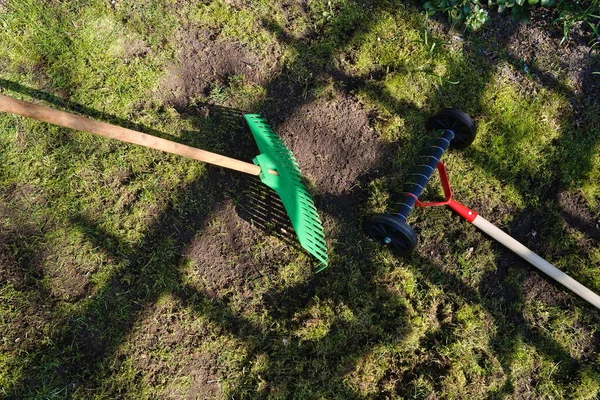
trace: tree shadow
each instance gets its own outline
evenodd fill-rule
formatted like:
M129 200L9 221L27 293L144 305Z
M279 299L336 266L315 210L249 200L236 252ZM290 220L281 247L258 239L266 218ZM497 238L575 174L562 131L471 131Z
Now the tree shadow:
M581 364L580 360L574 359L565 348L548 334L537 330L526 321L522 296L524 277L519 282L520 290L505 282L508 266L502 261L510 258L517 267L530 268L525 262L509 254L507 250L501 249L497 260L498 270L483 277L479 290L468 288L461 280L437 266L424 271L425 278L436 284L446 287L471 303L483 305L494 318L496 325L504 328L491 343L498 359L503 360L502 367L508 378L504 387L499 391L489 394L498 397L504 397L513 394L515 390L510 371L511 364L515 357L522 338L546 356L559 361L568 372L574 372ZM398 101L389 93L373 84L368 76L360 77L349 76L338 70L324 70L318 72L333 77L335 81L344 83L339 87L351 94L356 88L368 88L371 100L391 106L396 112L421 112L413 104ZM348 258L358 261L366 269L360 272L368 274L374 262L357 249L363 247L362 241L350 239L361 234L358 230L342 228L343 233L331 238L336 244L336 253L348 254ZM323 196L319 198L319 205L322 210L335 217L337 223L345 227L356 227L357 221L348 216L348 212L355 211L361 202L352 204L341 213L324 205L330 203L338 207L357 199L356 193L345 196ZM297 307L288 307L287 317L291 318L295 309L306 306L311 298L327 296L316 286L302 285L270 296L277 299L285 298ZM465 99L469 109L482 112L483 103L482 98L485 85L491 81L496 72L494 61L482 63L485 67L481 72L483 84L471 91L469 99ZM572 89L541 70L533 68L531 73L540 75L540 84L563 95L572 95ZM581 161L577 163L575 175L580 178L590 171L594 146L583 145L570 141L568 145L576 145L583 154ZM497 172L503 175L502 166L485 154L471 149L467 154L472 155L476 164L493 174ZM299 53L307 45L300 40L288 37L281 27L270 20L264 24L278 34L280 40L292 45ZM554 193L553 189L547 190L548 182L542 182L534 176L527 176L517 188L520 193L526 194L531 192L531 187L544 187L544 193ZM464 59L449 66L445 79L452 81L460 80L464 69L468 67ZM278 108L277 112L282 120L293 114L299 102L292 102L289 107ZM435 104L446 106L460 106L446 103L452 96L439 92L432 100ZM271 84L269 93L277 93L281 87L288 88L292 86L284 80ZM510 37L519 28L519 23L509 22L506 36ZM575 116L566 116L561 121L561 126L573 126ZM501 59L516 67L520 65L520 61L509 56ZM504 51L509 42L500 40L492 44ZM382 158L379 167L389 170L394 166ZM560 165L550 166L560 178ZM412 138L423 133L417 128L413 128ZM533 211L529 206L520 215L529 215ZM427 264L427 259L418 259L418 265ZM441 329L439 340L443 341L445 333ZM343 274L336 274L338 279L344 279ZM443 375L443 371L437 371L435 375ZM373 15L368 14L365 19L371 19ZM340 265L344 265L343 260L338 260ZM545 196L542 200L553 200ZM332 59L326 58L325 65ZM554 221L553 227L557 226L558 221ZM282 315L278 309L277 318ZM270 371L276 377L277 371ZM514 220L520 220L518 214ZM516 310L514 304L520 305ZM569 140L563 137L558 140ZM383 5L379 10L386 9Z
M222 201L224 191L237 191L240 183L211 175L207 178L192 182L180 196L177 207L164 213L149 230L139 247L132 247L105 231L95 222L81 215L70 220L93 244L125 267L110 274L104 285L97 290L82 310L71 317L66 325L49 342L53 344L39 347L35 352L43 356L22 367L23 377L19 384L9 390L7 397L16 397L24 390L42 395L57 388L66 388L65 395L69 394L72 382L93 382L95 371L102 363L120 344L146 304L154 303L163 292L170 291L176 293L199 313L208 314L225 328L235 326L232 331L243 338L257 329L250 324L235 318L225 304L213 304L212 311L206 311L206 302L202 294L190 288L181 288L178 267L182 260L182 252L195 233L202 228L215 205ZM170 137L157 130L131 123L120 118L69 102L44 92L31 90L13 82L3 80L2 84L10 90L43 100L49 103L130 128L143 131L161 137ZM219 123L239 118L235 113L219 113L209 108L209 114L214 113L220 117L210 116ZM216 196L203 196L200 200L204 205L199 210L196 192L208 187L208 191L220 193ZM313 343L306 343L290 355L292 359L312 350ZM198 113L193 107L177 109L181 113L191 114L193 118L204 118L203 112ZM219 137L218 143L239 143L239 135L233 135L230 139ZM249 189L251 199L263 199L266 194ZM50 367L56 372L49 382L44 374ZM277 220L281 221L281 212L275 212ZM273 85L281 88L281 81ZM190 136L184 133L182 141ZM198 299L192 305L189 299ZM360 296L369 296L367 291ZM393 314L402 314L398 309ZM267 201L264 206L271 207ZM165 260L164 254L170 255Z
M98 224L82 215L72 218L70 223L83 233L91 243L123 267L110 274L105 284L99 287L80 311L71 316L65 325L59 328L49 342L40 345L35 351L40 357L22 366L23 373L21 382L5 392L8 398L18 397L22 393L37 393L42 396L55 392L56 388L64 388L66 396L75 387L70 384L74 381L80 382L93 381L95 371L105 358L120 344L146 304L153 303L167 290L179 285L181 280L177 269L182 259L185 246L202 227L214 206L223 199L226 192L240 183L235 179L223 179L216 174L214 169L209 169L209 175L191 182L179 196L176 207L171 206L150 228L140 247L131 247L127 243L103 230ZM152 128L129 123L108 114L97 112L39 91L34 91L15 83L8 84L4 79L1 83L11 90L45 100L59 106L64 106L100 118L161 137L169 136ZM196 132L184 132L183 139L193 143ZM215 114L224 111L237 116L232 110L212 107L211 112ZM240 141L240 125L229 126ZM225 120L240 122L229 115L219 119L220 124ZM47 373L48 367L54 371L50 379ZM41 298L51 298L50 293L41 294ZM19 245L22 249L25 245L22 240Z
M300 327L294 316L314 299L346 304L357 317L353 320L338 319L329 326L326 336L313 340L301 340L291 345L284 344L285 336L237 315L226 302L207 298L205 294L183 283L180 269L184 253L196 234L204 229L216 207L231 193L244 193L234 196L239 215L269 233L274 233L289 244L291 240L288 220L272 194L255 180L226 177L210 168L208 176L191 182L179 196L177 207L168 208L149 229L139 246L130 246L105 231L95 222L81 215L71 221L92 243L124 266L113 273L89 301L52 340L53 344L40 346L37 350L43 357L23 367L23 378L17 387L10 388L7 397L19 397L24 387L31 393L58 387L68 387L74 380L93 387L95 371L124 340L143 309L165 293L172 293L197 315L205 316L246 343L249 348L245 363L248 367L257 353L267 352L272 360L263 378L276 383L285 383L295 395L295 385L311 382L326 396L344 398L366 398L344 382L346 376L361 358L379 344L400 343L410 331L409 313L398 296L381 288L375 278L385 268L374 254L374 246L364 239L356 214L365 205L367 193L363 186L373 178L385 172L399 173L389 155L406 148L395 143L389 145L378 160L358 180L362 185L341 195L319 194L316 198L318 208L332 218L339 228L330 238L333 250L332 267L309 281L269 292L266 303L268 313L291 331ZM481 290L475 290L431 260L414 256L410 263L426 267L421 273L426 280L448 289L469 303L482 304L501 327L507 319L519 327L500 333L492 344L507 376L521 335L550 357L567 360L570 366L577 363L559 343L528 325L521 310L505 311L521 293L503 284L497 301L486 300L490 284L504 280L505 272L500 270L483 278ZM350 95L355 89L369 87L373 76L351 77L331 65L335 51L344 47L357 34L372 28L380 13L393 10L397 2L371 2L351 31L346 28L348 21L342 18L343 26L334 26L325 40L335 43L330 48L311 38L293 39L272 21L265 21L266 26L278 33L279 40L292 47L309 61L315 48L322 57L319 63L300 66L316 75L325 74L342 83L340 88ZM250 136L239 128L241 112L207 105L178 107L177 111L193 120L202 120L202 128L221 125L235 128L228 135L219 130L208 147L223 147L246 158L252 149L236 145ZM275 125L282 123L307 101L305 93L315 82L305 85L298 81L299 72L292 68L266 85L268 100L263 107L265 113ZM78 105L66 103L62 99L3 80L2 87L126 127L169 138L166 134ZM409 383L418 377L421 369L437 378L437 386L447 371L442 367L431 365L417 365L394 394L382 391L382 395L408 395ZM401 102L375 85L371 91L372 100L392 105L396 112L423 113L411 102ZM257 378L249 373L231 395L235 398L256 396ZM423 339L430 343L448 339L450 331L445 327ZM491 159L480 153L475 159L483 169L496 169ZM449 68L448 80L460 77L463 65L459 62ZM316 360L312 370L294 368L296 360ZM51 382L44 382L40 370L53 367L56 374ZM482 86L468 102L473 110L481 102ZM194 132L185 132L181 139L193 145L199 140ZM419 127L409 126L410 136L418 141L424 131ZM511 395L514 389L508 381L500 395ZM433 102L444 104L444 95L432 95ZM486 82L493 77L493 67L484 72ZM583 161L579 176L590 171ZM518 189L525 193L529 188L524 185ZM346 2L357 7L364 3Z
M39 293L41 298L46 299L50 297L50 292L41 282L44 275L41 266L43 256L40 248L43 235L42 229L36 220L27 215L28 210L20 205L10 201L12 196L8 192L3 194L4 190L0 190L0 220L5 219L12 221L12 226L0 225L0 266L0 281L24 290L31 289Z
M257 178L246 179L244 186L240 188L241 194L235 205L235 210L239 217L260 229L269 235L273 235L284 242L289 246L301 251L301 247L297 241L294 233L294 229L281 200L276 192L267 187Z

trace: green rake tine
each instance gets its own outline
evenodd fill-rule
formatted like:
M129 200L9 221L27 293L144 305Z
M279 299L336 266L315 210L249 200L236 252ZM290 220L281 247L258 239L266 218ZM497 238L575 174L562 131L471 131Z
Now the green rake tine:
M316 209L312 204L308 203L305 199L300 198L298 199L299 203L300 207L301 207L308 212L315 213L315 215L317 211Z
M265 119L256 114L248 114L244 116L251 130L261 154L252 161L261 168L260 176L261 181L275 191L279 196L288 215L301 245L320 262L317 273L328 266L327 248L322 224L311 196L304 184L297 160L281 138L270 128ZM276 171L277 175L268 172L269 170Z
M265 119L255 114L244 115L261 153L253 160L254 164L249 163L140 132L99 121L95 121L85 117L53 109L45 106L19 100L0 94L0 111L31 118L56 125L81 131L178 155L260 177L261 181L276 192L280 198L287 214L302 246L320 261L319 271L327 266L327 249L322 225L310 194L302 182L302 178L296 159L286 145L268 125Z

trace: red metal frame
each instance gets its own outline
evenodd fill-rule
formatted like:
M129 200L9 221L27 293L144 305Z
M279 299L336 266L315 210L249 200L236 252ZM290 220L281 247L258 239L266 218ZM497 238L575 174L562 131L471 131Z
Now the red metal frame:
M423 207L448 206L471 224L478 214L473 210L454 200L446 169L444 163L440 161L437 165L437 168L440 178L445 197L445 200L440 202L421 202L413 193L408 193L408 195L416 199L416 205L419 207Z

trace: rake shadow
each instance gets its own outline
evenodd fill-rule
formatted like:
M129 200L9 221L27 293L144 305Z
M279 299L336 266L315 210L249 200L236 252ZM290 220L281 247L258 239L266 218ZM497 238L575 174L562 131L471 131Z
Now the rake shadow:
M505 373L510 376L510 365L515 356L520 338L524 337L527 343L539 349L542 354L563 363L565 369L574 373L582 362L571 357L567 350L550 336L530 326L523 314L523 302L516 311L512 304L523 296L520 290L505 282L508 267L501 261L509 258L513 261L512 265L524 268L531 268L525 262L513 256L507 250L501 249L497 262L499 269L495 272L482 277L480 291L466 287L458 278L435 267L423 271L425 278L436 284L446 287L469 302L483 305L488 310L495 320L496 325L504 328L491 343L502 363ZM331 239L336 242L336 252L358 261L364 268L360 273L368 275L374 267L373 260L356 250L365 246L362 241L353 238L362 233L354 228ZM293 310L306 305L312 297L339 299L320 290L319 285L303 285L292 290L288 289L284 292L269 294L276 299L287 298L287 303L294 305L283 307L289 311L283 314L290 318L293 314ZM325 195L318 199L319 206L322 210L335 217L337 223L343 226L356 226L356 219L349 218L347 213L333 211L335 207L327 207L326 204L338 206L348 203L354 195L339 197ZM331 75L338 82L342 82L339 88L351 94L353 90L371 85L370 77L351 77L336 69L319 72ZM414 105L407 103L399 103L389 93L381 91L371 99L386 104L392 104L397 112L418 112ZM551 90L556 90L563 95L572 95L572 90L549 75L534 68L531 73L540 75L542 84ZM264 25L276 31L280 40L301 52L306 46L301 40L289 38L277 24L267 20ZM590 161L593 153L585 150L593 147L580 148L585 154L579 165L578 176L584 176L591 167ZM482 167L493 172L500 171L500 167L482 153L474 158ZM468 99L471 108L483 107L481 96L485 85L480 85L474 96ZM460 62L451 66L447 80L460 80L463 66ZM515 389L510 378L503 388L493 395L501 398L514 394ZM278 115L281 120L292 114L298 103L292 101L289 108L278 109ZM284 79L271 84L269 92L277 93L281 87L294 87ZM493 64L483 71L484 82L490 82L495 72ZM560 123L565 126L572 126L574 116L566 116ZM458 106L454 104L445 104L445 95L439 94L434 101L447 106ZM386 170L386 160L381 158L378 173ZM518 188L521 193L528 193L531 187L524 185ZM527 215L532 210L526 209L519 215L515 216L515 220L519 221L520 215ZM339 279L344 279L344 273L329 272ZM506 60L513 65L518 65L519 61L510 57ZM519 24L512 22L508 26L515 31ZM353 204L344 211L356 210L357 204ZM419 259L418 264L427 264L427 260ZM556 172L560 176L560 166L554 166ZM447 339L441 331L439 341ZM419 135L423 132L415 129L413 135ZM525 277L520 277L519 286L523 283ZM277 310L276 316L281 317L281 310ZM492 301L488 298L489 294L496 299ZM341 296L342 301L350 301L345 297ZM277 375L277 371L271 371L272 375ZM535 177L530 177L536 184ZM338 267L343 267L343 261ZM552 281L550 286L556 286Z
M401 323L407 319L406 309L395 303L397 297L379 289L373 278L380 268L378 260L370 255L373 247L366 241L352 212L364 205L365 193L360 189L339 196L321 195L316 203L342 227L332 239L335 243L335 266L307 283L267 294L267 307L275 319L284 323L315 297L351 305L356 314L371 313L376 305L395 304L379 311L369 327L341 321L335 322L325 337L314 342L303 342L293 348L278 347L283 337L269 330L265 336L263 328L235 315L226 304L209 300L196 290L182 284L178 268L183 259L182 253L197 232L202 230L214 208L225 198L224 193L244 193L236 208L241 217L270 232L283 233L282 240L289 241L289 223L269 192L253 180L246 180L246 187L237 180L224 179L213 172L207 178L191 183L181 197L182 205L160 216L139 247L128 247L99 228L94 222L81 217L72 221L95 245L127 264L127 271L115 272L82 313L72 317L73 323L65 336L55 338L56 349L39 349L48 352L41 363L59 366L57 386L67 386L73 376L93 381L93 372L124 339L145 305L153 303L165 292L173 293L198 314L205 315L249 344L248 366L254 354L267 351L279 364L269 366L265 377L291 384L299 380L311 379L314 383L330 390L330 395L345 398L363 398L343 382L349 367L377 344L401 341L408 329ZM515 347L503 345L507 342L516 344L518 336L523 335L535 346L550 356L576 363L558 343L527 325L520 309L507 315L503 312L518 294L508 287L510 294L500 298L500 303L490 302L478 291L465 286L460 279L444 271L428 259L414 259L418 264L429 266L421 273L428 281L446 287L466 301L484 305L500 326L505 326L506 319L519 324L519 329L502 332L493 346L507 373ZM266 86L270 100L265 106L265 112L275 124L283 122L306 101L305 88L293 80L293 67L290 74L277 77ZM313 66L315 72L322 72L323 64L328 66L325 72L343 83L349 95L355 89L369 84L371 77L349 77L329 66L333 53L333 48L322 64ZM380 12L393 8L393 2L384 2L373 6L354 30L338 41L336 48L341 48L357 33L370 28ZM298 358L307 359L326 358L339 367L331 371L297 371L292 368ZM169 136L74 104L72 109L91 116L164 137ZM62 99L3 80L0 84L14 91L67 107ZM44 382L36 380L40 365L31 364L24 367L24 377L21 386L33 391L44 386ZM307 56L313 42L293 39L281 34L279 39ZM361 179L366 182L379 173L392 169L389 158L383 157ZM209 117L233 122L239 120L239 112L209 109ZM255 383L249 378L231 395L245 398ZM395 103L398 112L420 112L412 103ZM156 248L170 247L168 260L155 260ZM482 282L503 280L504 271L485 276ZM435 376L442 377L446 370L428 366L420 366ZM205 117L196 107L179 108L182 113ZM231 146L239 139L239 134L218 138ZM375 100L387 103L396 102L390 94L382 93ZM216 196L200 195L203 210L197 209L198 193L216 192ZM501 394L510 395L514 389L508 381ZM8 397L17 397L21 390L15 387ZM448 332L442 329L437 340L443 340ZM414 128L412 136L422 135L422 131ZM486 81L492 78L491 69L486 73ZM78 375L82 368L91 375ZM103 337L105 331L115 332ZM350 272L343 268L352 265ZM471 103L479 103L476 97Z

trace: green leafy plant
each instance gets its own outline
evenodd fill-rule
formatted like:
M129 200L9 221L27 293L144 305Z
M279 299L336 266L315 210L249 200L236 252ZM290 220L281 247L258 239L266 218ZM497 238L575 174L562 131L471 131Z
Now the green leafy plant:
M555 4L555 0L498 0L494 1L490 0L489 3L490 6L497 5L498 9L498 12L503 12L509 8L512 16L518 19L528 19L530 16L530 7L533 6L550 7Z
M477 4L473 8L471 12L466 18L466 25L470 27L471 29L476 30L480 29L486 22L488 17L488 12Z
M498 13L509 12L513 18L520 20L529 20L533 7L554 7L558 16L553 22L560 26L563 32L562 44L568 41L573 30L578 24L582 24L591 30L594 37L600 37L600 0L488 0L485 6L481 4L480 0L429 0L423 2L423 6L429 16L439 12L447 14L452 23L464 23L467 28L475 31L484 26L488 18L488 10L496 9Z
M467 28L473 30L477 30L485 24L488 18L488 11L479 0L430 0L423 3L423 6L428 14L432 15L438 12L447 13L452 23L464 22ZM516 19L525 20L529 19L530 15L530 7L534 6L549 7L555 5L555 0L488 0L486 7L491 9L495 8L501 13L510 10L511 15Z
M592 32L594 37L600 37L600 0L575 1L571 0L559 0L557 7L559 15L555 22L561 26L563 30L563 38L560 44L564 44L568 40L573 29L577 24L581 23L589 27Z
M488 16L487 11L483 9L479 1L480 0L431 0L423 3L423 5L428 15L432 15L438 12L447 13L450 19L453 23L464 22L469 29L476 30L485 24Z

